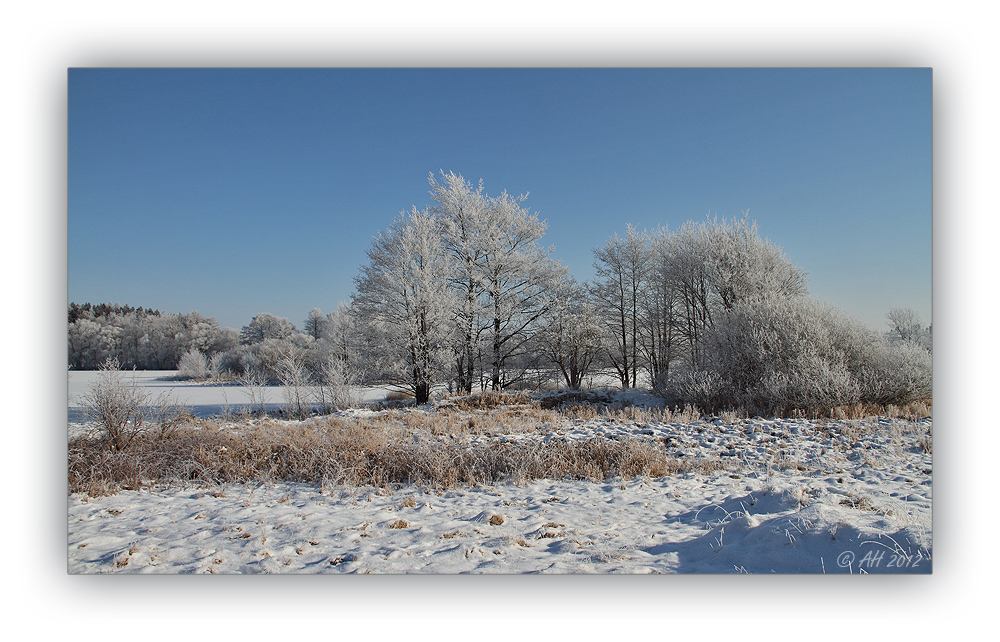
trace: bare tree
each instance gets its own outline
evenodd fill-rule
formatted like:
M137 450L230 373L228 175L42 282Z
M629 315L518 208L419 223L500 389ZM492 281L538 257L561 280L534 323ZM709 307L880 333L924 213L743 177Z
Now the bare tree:
M894 307L890 309L886 316L887 321L890 326L890 333L893 339L902 342L917 342L922 334L922 325L918 314L914 309Z
M566 284L559 296L538 343L539 348L560 372L569 388L579 389L585 377L597 360L602 349L602 329L592 305L586 301L584 289L574 282Z
M642 302L642 291L646 281L649 252L646 235L638 233L632 225L628 225L625 238L620 238L616 233L603 247L594 250L595 260L596 280L592 288L592 294L604 322L613 341L609 343L609 357L616 370L623 389L636 386L639 367L639 331Z

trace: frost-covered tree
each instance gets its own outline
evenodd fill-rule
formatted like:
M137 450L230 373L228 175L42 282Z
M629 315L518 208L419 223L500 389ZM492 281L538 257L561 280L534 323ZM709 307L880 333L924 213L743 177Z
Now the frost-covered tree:
M780 248L759 236L757 226L745 213L741 218L730 220L713 218L699 223L687 222L671 234L662 229L652 237L651 245L649 294L654 300L647 299L647 321L660 327L656 332L660 337L656 370L665 374L675 354L696 371L705 366L708 357L706 339L720 311L731 309L738 304L803 296L807 294L806 274L791 263ZM667 350L672 354L665 360Z
M95 369L107 358L110 351L106 335L102 335L102 324L96 321L84 317L80 317L70 324L68 330L68 343L69 365L76 369Z
M316 307L311 310L304 324L304 332L315 340L321 339L324 335L326 331L327 318L323 314L320 308Z
M648 235L649 253L646 275L647 279L641 303L640 343L642 347L642 358L653 386L657 388L669 377L671 364L679 357L681 344L679 326L681 299L674 277L674 268L671 237L666 228L663 227Z
M556 298L556 302L543 330L538 337L538 348L556 368L562 376L567 386L573 389L579 389L584 379L598 360L603 349L603 330L593 306L587 301L585 289L571 280L565 285Z
M482 180L475 188L459 174L442 172L441 183L430 173L428 180L431 187L431 195L438 204L433 210L441 222L444 235L444 246L451 257L450 282L456 297L454 316L455 331L453 348L455 363L456 384L460 391L470 393L475 380L479 342L482 330L481 321L481 298L485 292L483 279L486 248L482 244L483 236L490 233L490 215Z
M381 337L370 345L379 353L384 367L382 375L393 383L411 389L418 404L428 401L432 386L441 381L448 366L452 336L454 300L449 285L450 263L442 244L442 234L437 220L426 212L414 209L408 214L402 213L385 232L380 232L367 252L369 263L363 266L355 280L356 290L351 303L359 322Z
M931 328L923 326L919 315L914 309L893 307L886 315L887 322L890 327L887 338L894 343L909 343L923 347L928 351L932 351L932 343Z
M124 369L143 368L148 361L150 334L151 327L156 317L151 318L133 312L119 316L114 322L118 323L121 329L119 340L117 358Z
M470 391L481 353L488 361L490 386L499 390L523 375L526 347L540 327L542 319L555 303L555 293L568 274L567 270L550 258L551 250L538 245L548 225L522 206L527 194L515 197L505 191L495 198L485 195L481 181L476 188L459 174L442 172L441 182L430 176L431 193L438 204L433 211L441 222L445 247L451 259L450 283L455 297L453 349L459 389ZM515 359L522 362L519 374L507 370Z
M366 365L362 354L364 345L358 325L358 320L350 306L341 301L335 310L327 314L322 325L322 335L316 346L317 358L315 362L314 375L320 380L328 378L326 373L330 370L328 362L332 359L342 362L349 381L356 383L361 377Z
M208 351L209 354L225 353L235 349L239 346L240 336L238 331L234 329L226 327L220 327L215 334L212 342Z
M195 349L204 353L209 353L221 330L215 319L207 318L196 311L192 311L186 315L178 315L178 321L183 329L179 339L186 349Z
M678 301L675 328L681 341L684 360L688 367L698 369L704 365L704 337L711 326L713 309L708 265L709 241L705 227L687 222L670 236L668 242L660 246L660 250L666 252L666 272L663 276L668 279Z
M193 312L186 314L167 314L115 304L100 304L96 306L71 304L69 332L69 365L79 369L95 369L108 357L114 358L125 368L167 370L176 369L183 354L193 348L208 355L231 350L235 345L234 331L221 328L215 320Z
M749 218L749 211L737 219L720 221L714 219L702 225L706 233L703 238L707 241L706 258L711 288L723 308L730 309L738 302L759 301L770 298L787 298L807 295L806 274L791 263L782 250L768 239L762 239L759 234L757 224Z
M649 260L649 252L646 236L637 232L633 225L628 225L625 238L621 238L616 234L602 247L594 251L595 282L592 287L592 295L609 336L614 340L608 342L608 356L617 373L623 389L636 386L639 369L640 317Z
M568 278L568 269L550 258L552 248L544 249L538 244L548 226L520 205L527 196L513 197L504 192L490 201L490 212L493 226L492 232L481 239L484 250L482 281L487 302L484 316L488 322L486 339L491 357L490 382L494 390L501 390L518 378L506 372L506 363L513 357L521 354L540 327L540 323L556 304L558 290Z
M246 345L260 343L268 339L288 340L295 334L295 327L287 318L283 318L267 313L263 313L253 317L250 323L242 328L240 335L240 343Z

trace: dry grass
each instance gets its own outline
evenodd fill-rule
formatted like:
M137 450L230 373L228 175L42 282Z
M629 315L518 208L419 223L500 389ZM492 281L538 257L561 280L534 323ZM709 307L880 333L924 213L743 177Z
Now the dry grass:
M657 477L688 472L706 472L725 468L720 460L694 461L669 457L663 444L641 440L610 440L560 441L486 439L474 444L452 437L450 431L501 431L533 430L559 415L533 407L522 410L498 407L494 411L462 415L454 411L435 413L389 411L371 418L353 419L332 417L305 423L267 421L233 430L213 422L197 422L177 427L168 434L150 431L139 434L125 451L113 451L102 441L80 437L69 442L69 490L95 496L162 483L196 481L217 486L234 483L288 481L359 486L370 485L380 488L413 483L439 488L502 482L524 483L538 478L603 480L613 477ZM470 421L478 422L475 428L469 428Z
M540 402L533 401L531 395L525 391L514 393L490 391L485 391L473 395L449 397L439 404L439 408L450 408L461 411L494 409L500 407L508 408L514 406L524 406L541 407Z
M616 404L604 404L596 405L588 403L572 403L558 407L558 412L570 420L579 420L602 419L613 422L622 423L649 423L653 422L686 424L700 421L703 417L702 411L695 406L688 406L675 410L664 407L651 407Z
M918 446L920 447L925 454L932 454L932 440L931 435L927 434L919 438L917 442Z
M675 423L693 423L701 420L704 413L697 407L688 405L672 410L665 406L652 407L640 405L634 405L613 400L611 396L595 392L575 391L542 397L536 404L543 410L552 410L569 420L580 420L603 419L609 421L625 423L648 423L652 422Z
M819 407L806 410L798 409L776 414L781 417L791 417L815 419L856 420L877 417L883 417L909 420L913 421L932 416L932 400L918 400L902 405L866 403L859 403L833 407Z
M565 422L565 418L558 413L541 409L537 404L497 405L483 408L465 409L464 402L467 398L462 398L462 406L446 403L431 412L414 409L400 409L384 411L366 421L378 426L399 426L413 433L428 433L434 436L462 437L474 435L493 435L527 433L543 430L548 430Z
M866 511L874 511L876 510L874 506L868 498L859 496L852 493L846 498L839 503L842 505L859 510Z

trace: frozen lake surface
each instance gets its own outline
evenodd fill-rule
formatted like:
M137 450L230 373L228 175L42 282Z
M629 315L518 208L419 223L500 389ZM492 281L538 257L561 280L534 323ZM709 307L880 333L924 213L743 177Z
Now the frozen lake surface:
M133 380L154 399L164 393L170 393L175 401L185 406L193 416L203 418L224 414L228 410L234 412L251 404L251 396L247 387L234 383L199 382L175 379L177 371L126 371L121 374L128 380ZM99 371L68 371L68 422L80 424L84 419L80 406L80 401L100 375ZM270 385L263 388L265 406L269 412L277 412L284 403L283 390L281 385ZM370 402L384 400L389 391L385 388L357 387L354 392L361 401Z

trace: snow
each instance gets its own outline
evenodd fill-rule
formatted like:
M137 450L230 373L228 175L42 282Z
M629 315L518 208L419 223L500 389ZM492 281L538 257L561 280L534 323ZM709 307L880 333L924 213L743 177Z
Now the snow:
M234 383L206 383L189 380L177 380L177 371L136 371L124 373L125 382L133 381L155 399L161 394L167 393L177 402L184 405L193 416L203 418L222 414L229 410L235 412L241 407L248 407L251 403L250 391L245 387ZM68 420L71 425L79 425L84 419L79 403L99 375L99 371L69 371L68 376L68 391L69 395ZM264 387L263 396L268 412L277 412L284 404L281 385L269 385ZM361 402L384 401L389 390L381 388L359 387L354 390Z
M791 573L931 573L932 456L918 442L930 434L932 421L877 418L848 421L718 418L690 423L622 420L600 417L557 424L546 431L470 437L470 441L492 438L512 440L608 438L660 439L671 455L693 461L722 460L727 469L650 479L554 480L442 490L413 486L385 489L288 483L205 486L196 484L161 486L99 498L68 496L68 569L71 574L194 573L522 574ZM141 373L143 385L173 388L205 409L218 401L219 387L166 381L160 373ZM71 372L70 394L87 379ZM347 415L370 415L373 410L352 410ZM432 405L412 411L433 412Z

